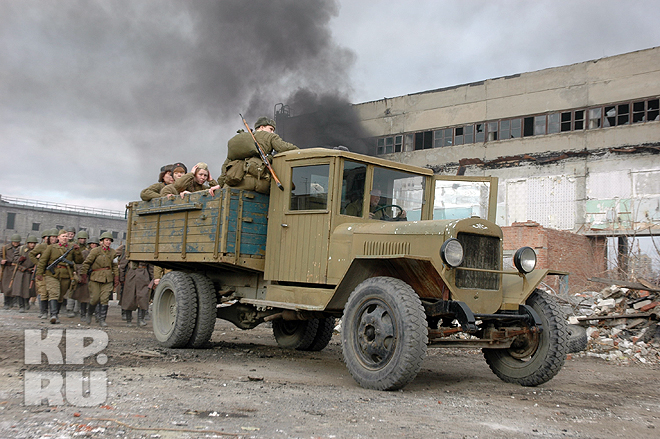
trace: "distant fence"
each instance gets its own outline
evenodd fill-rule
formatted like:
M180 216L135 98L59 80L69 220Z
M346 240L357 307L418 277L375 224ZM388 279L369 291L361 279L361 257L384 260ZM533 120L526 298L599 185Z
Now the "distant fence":
M69 212L81 215L100 216L119 219L126 219L126 215L125 212L105 209L93 208L82 206L48 202L21 198L8 197L0 195L0 206L5 205L22 206L31 208L35 210L58 212Z

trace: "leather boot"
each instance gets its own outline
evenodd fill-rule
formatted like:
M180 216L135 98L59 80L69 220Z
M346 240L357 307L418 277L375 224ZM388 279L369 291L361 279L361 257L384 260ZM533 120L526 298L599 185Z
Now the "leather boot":
M42 319L46 319L48 316L48 300L39 300L39 305L40 311L39 318Z
M93 305L90 303L87 308L86 319L85 317L85 322L87 325L91 325L92 317L92 316L94 313L97 306L96 304L94 305Z
M85 322L86 321L86 317L88 305L88 303L82 302L80 302L80 318L82 322Z
M26 312L25 305L26 300L22 297L19 296L17 299L18 299L19 308L18 312L20 313L24 313Z
M57 299L53 299L49 301L50 309L50 322L51 324L55 324L59 322L58 316L59 310L59 303Z
M69 299L68 298L66 307L67 313L67 317L70 318L74 318L75 316L75 310L74 312L75 306L75 302L77 302L73 299Z
M145 315L145 310L142 309L138 309L137 314L137 323L138 327L141 326L146 326L147 324L144 319Z
M108 305L100 305L99 316L99 325L102 327L107 327L108 325L105 320L106 320L108 309Z
M132 326L132 320L133 312L129 310L126 310L125 313L125 319L128 327Z
M9 310L11 307L11 297L7 297L7 295L4 295L4 310Z

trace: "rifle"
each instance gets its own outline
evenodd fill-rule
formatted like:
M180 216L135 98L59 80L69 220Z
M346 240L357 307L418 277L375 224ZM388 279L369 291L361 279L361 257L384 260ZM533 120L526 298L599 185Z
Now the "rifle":
M276 175L274 170L271 164L262 148L259 144L242 114L239 114L247 130L250 134L252 138L262 160L269 171L276 184L279 189L283 191L285 189Z
M73 246L70 248L63 254L59 257L52 263L45 268L50 271L54 276L55 273L55 267L61 262L63 262L72 266L74 265L74 263L66 258L67 255L73 250Z
M30 277L30 281L28 289L31 289L34 284L36 275L36 267L35 265L32 269L32 273Z
M12 276L9 283L8 287L10 290L12 286L16 275L17 270L18 270L19 265L17 262L15 265L15 268L12 274Z

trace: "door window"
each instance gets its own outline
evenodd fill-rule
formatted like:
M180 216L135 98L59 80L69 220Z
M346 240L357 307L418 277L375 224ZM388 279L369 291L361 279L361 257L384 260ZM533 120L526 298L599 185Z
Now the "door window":
M302 166L292 168L292 186L291 193L290 210L327 210L329 174L329 164Z

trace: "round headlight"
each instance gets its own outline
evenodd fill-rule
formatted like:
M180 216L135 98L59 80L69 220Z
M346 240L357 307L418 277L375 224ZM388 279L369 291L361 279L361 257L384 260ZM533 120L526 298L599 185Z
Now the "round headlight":
M524 273L529 273L534 270L537 260L535 251L529 247L522 247L516 251L513 260L515 266L519 272Z
M461 243L455 238L451 238L443 243L440 250L440 254L442 259L444 263L452 267L456 267L460 265L463 261L464 251Z

